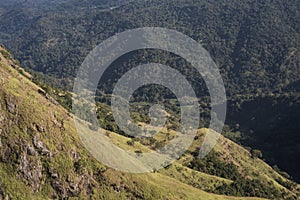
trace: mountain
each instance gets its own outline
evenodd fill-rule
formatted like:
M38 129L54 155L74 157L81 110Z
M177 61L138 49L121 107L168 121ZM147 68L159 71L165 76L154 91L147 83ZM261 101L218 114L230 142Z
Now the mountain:
M228 94L241 94L262 93L271 91L276 92L299 80L299 23L299 1L293 0L283 2L279 0L257 1L250 0L244 1L231 0L218 2L212 1L196 1L192 0L176 1L160 1L156 0L146 1L134 1L113 10L104 10L97 7L96 1L89 1L85 2L73 0L65 2L64 6L55 6L38 9L29 9L25 7L16 5L11 9L7 9L1 16L0 35L0 42L5 44L22 64L35 70L64 79L75 77L76 70L90 50L102 41L115 34L133 28L148 26L156 26L174 29L182 32L200 42L209 52L221 70Z
M0 159L0 195L2 199L63 199L67 198L82 199L218 199L249 199L245 197L263 197L273 199L296 199L300 191L299 185L286 178L278 173L254 154L228 139L221 137L217 145L207 158L202 160L197 158L196 155L206 133L205 129L200 130L191 147L182 158L166 168L152 173L134 174L120 172L109 168L94 159L84 147L76 133L72 115L59 105L57 101L30 80L32 76L20 67L8 51L0 46ZM109 131L107 136L125 149L145 151L149 146Z
M84 1L74 0L56 1L47 1L49 6L41 6L31 0L21 4L17 1L1 1L0 8L0 41L20 60L22 67L39 72L42 80L46 80L47 84L67 90L71 90L72 82L78 68L89 51L102 41L115 34L129 29L146 26L156 26L174 29L184 33L202 44L208 51L220 69L224 81L229 102L229 109L226 123L228 127L224 130L224 134L244 146L262 150L263 156L270 165L277 165L282 170L288 172L296 181L300 182L299 163L300 158L299 137L299 98L300 56L299 47L300 1L296 0L281 1L277 0L247 0L243 1L233 0L212 1L180 0L161 1L157 0L137 1L112 1ZM122 72L126 72L130 67L149 62L157 62L170 65L184 74L193 85L199 96L207 96L207 91L203 83L190 67L184 60L164 52L146 50L134 52L119 59L111 66L113 74L107 73L108 81L100 89L101 95L105 92L110 93L113 85L121 74L116 69L122 68ZM112 131L117 131L110 118L106 113L99 113L106 128ZM205 108L204 116L209 120L209 109ZM101 96L103 102L110 102ZM104 105L105 111L110 112Z
M86 1L68 0L56 5L56 1L49 1L49 6L37 7L30 4L20 4L9 1L11 5L1 4L0 42L10 49L23 66L43 73L42 77L52 85L66 89L71 91L72 81L78 68L89 51L102 41L115 34L129 29L146 26L156 26L174 29L184 33L201 43L208 51L219 67L224 81L228 98L232 100L228 120L229 130L239 131L246 136L241 142L245 145L261 149L269 163L275 164L292 175L295 180L300 180L300 175L298 171L300 155L299 144L294 142L299 140L299 121L297 117L293 118L294 123L287 124L290 116L296 116L298 109L297 105L283 109L294 101L299 92L300 70L299 36L300 2L296 0L291 0L283 2L279 0L256 1L252 0L240 1L236 0L208 1L183 0L161 1L157 0L120 2L122 6L111 9L99 8L102 1ZM207 92L203 83L184 60L165 53L144 50L132 53L121 58L114 63L113 69L120 69L120 66L133 66L150 61L170 65L186 75L200 96L206 96ZM248 103L260 107L260 102L264 100L267 94L268 102L279 99L277 104L265 107L251 116L247 114ZM117 78L120 77L119 70L114 70L118 73L106 74L112 80L102 86L101 90L109 93ZM285 122L276 114L274 110L281 110L284 114ZM281 141L282 153L271 153L276 149ZM236 124L241 124L242 130L235 130ZM279 132L280 137L271 135L272 131ZM265 131L272 142L263 138ZM270 127L267 123L278 124L276 128ZM252 118L261 119L248 124ZM237 111L242 106L245 111ZM262 113L265 117L259 118Z

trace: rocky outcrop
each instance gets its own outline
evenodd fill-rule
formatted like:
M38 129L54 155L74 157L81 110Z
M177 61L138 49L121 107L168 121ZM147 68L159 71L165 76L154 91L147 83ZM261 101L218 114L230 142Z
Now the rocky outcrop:
M34 145L38 150L41 154L41 155L45 155L49 157L53 156L52 155L52 153L50 151L44 144L40 139L40 135L38 134L36 134L33 139L33 143Z
M39 189L43 176L42 172L43 170L42 164L38 156L30 156L27 154L22 154L20 160L20 164L19 164L17 177L22 178L24 179L26 183L32 187L33 191L37 192Z
M70 174L65 181L63 181L58 178L52 178L51 183L51 185L57 193L59 199L65 199L65 198L78 196L80 193L86 195L84 196L89 196L92 192L92 188L97 187L97 183L95 179L90 175L86 173L87 174L80 175L80 176L76 174Z
M7 111L12 114L16 114L17 108L17 99L11 96L7 96L5 99Z

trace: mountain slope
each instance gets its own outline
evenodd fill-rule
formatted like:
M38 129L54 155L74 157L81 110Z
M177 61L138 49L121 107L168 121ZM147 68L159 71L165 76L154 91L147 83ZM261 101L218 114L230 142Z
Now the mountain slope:
M0 197L11 199L60 199L67 198L88 199L92 198L101 199L240 199L242 198L208 193L203 190L217 193L216 187L223 187L234 188L230 185L235 181L192 170L189 164L194 158L192 154L188 153L177 163L156 173L140 174L131 174L119 172L106 167L91 157L81 143L74 127L72 116L40 88L29 80L30 76L16 65L10 54L1 47L0 52L0 161ZM270 185L282 197L290 197L296 199L298 186L294 182L289 189L282 185L291 182L278 174L260 159L252 159L249 153L241 147L222 137L216 148L215 152L222 152L223 161L235 163L250 179L266 179ZM111 138L127 148L133 148L126 142L130 139L111 132ZM199 137L189 151L193 152L206 132L200 131ZM138 149L141 144L133 147Z
M278 165L282 170L286 171L297 181L299 181L298 170L300 166L300 163L298 162L300 138L298 137L300 128L299 124L300 118L300 97L299 93L288 94L276 95L272 94L243 101L244 102L239 103L239 109L234 109L235 106L230 106L228 114L228 123L234 125L238 123L240 127L238 131L242 132L242 143L252 147L263 151L264 158L268 160L271 165ZM237 102L230 102L233 104Z
M10 66L16 66L14 61L5 59L10 57L9 53L1 48L0 86L0 106L1 104L0 117L1 128L0 157L0 185L2 197L8 197L12 199L34 199L76 197L112 199L135 198L140 199L146 196L157 199L179 199L183 198L192 199L198 199L199 196L205 199L228 199L224 197L207 193L170 178L157 174L133 175L120 173L113 170L108 169L90 157L81 144L74 128L72 119L68 113L62 108L52 102L39 92L42 90L27 79L17 71ZM120 189L118 181L113 178L127 179L126 187ZM172 185L176 185L176 189Z
M70 0L60 1L63 6L55 1L47 1L48 6L38 6L37 1L30 0L26 3L20 4L21 0L0 2L0 43L4 43L20 61L23 67L27 67L51 76L51 83L70 90L76 70L90 50L102 41L115 34L129 29L146 26L156 26L174 29L184 33L201 43L208 51L220 69L225 84L227 95L234 103L240 102L249 97L255 100L251 103L257 106L267 93L275 102L279 94L285 102L277 104L257 112L247 119L247 101L242 107L245 111L233 112L228 118L230 129L235 129L235 124L240 124L242 133L248 138L240 142L245 145L262 150L268 163L278 165L280 169L288 172L296 181L300 181L299 164L300 157L299 138L299 122L296 111L297 106L286 107L285 104L292 104L296 92L299 92L300 55L299 51L300 43L300 0L271 0L261 1L249 0L241 1L235 0L207 1L183 0L173 0L163 1L159 0L135 1L120 7L113 5L113 9L104 9L100 6L109 1L88 1ZM195 83L195 90L201 92L200 96L205 95L204 87L193 72L182 60L174 59L169 59L168 54L157 53L153 55L149 53L142 52L133 56L131 66L135 66L145 61L166 64L183 71L191 83ZM262 113L265 117L259 121L255 120L250 123L246 122ZM274 110L284 110L285 122L280 114L276 118ZM106 84L101 90L110 91L113 81ZM241 102L234 105L233 111L239 109ZM112 1L122 6L124 1ZM289 123L290 116L295 123ZM124 63L117 63L117 68ZM279 147L284 150L278 152Z
M117 9L104 11L100 9L91 9L96 1L90 1L85 5L76 0L65 3L71 7L60 12L58 8L53 6L46 9L33 10L16 5L13 10L8 9L1 17L0 32L0 42L5 44L24 65L41 72L53 75L59 78L70 79L74 77L76 70L90 50L102 41L115 34L128 29L147 26L156 26L174 29L182 32L200 42L209 52L221 70L224 79L228 94L242 93L246 94L255 92L260 93L267 91L277 91L299 80L299 18L299 1L291 0L284 2L279 0L257 1L250 0L244 1L231 0L218 2L210 0L204 1L185 0L161 1L157 0L145 1L135 1ZM72 9L80 9L77 13Z
M281 95L289 102L278 104L253 114L249 119L244 119L248 116L247 111L235 112L228 118L230 129L234 129L236 124L240 124L243 132L248 139L240 142L251 147L261 149L269 164L275 164L292 175L295 180L300 181L299 165L300 151L298 144L294 141L299 141L299 121L297 115L293 110L299 108L295 106L287 108L286 116L295 116L292 120L296 121L292 125L287 117L285 122L279 117L271 116L272 122L266 116L259 121L255 120L251 123L245 122L263 113L268 117L285 104L293 103L294 93L299 91L300 55L299 51L300 41L300 10L300 0L269 0L263 1L247 0L243 1L233 0L212 1L176 0L163 1L159 0L135 1L120 7L114 6L114 9L104 9L100 6L109 1L88 1L70 0L60 1L63 6L55 1L47 1L50 6L37 6L37 1L30 0L26 3L20 4L21 0L9 1L0 2L0 42L5 44L21 62L23 67L27 67L51 76L51 83L65 88L70 89L76 70L90 50L102 41L115 34L129 29L146 26L156 26L174 29L184 33L201 43L209 52L219 67L224 81L228 97L235 102L241 102L245 98L254 98L254 104L259 107L262 96L269 94ZM168 62L168 54L156 54L143 58L147 53L143 52L130 59L134 60L132 66L142 60L157 62L164 64L169 64L178 69L183 69L184 73L193 84L200 82L188 67L181 67L186 64L180 60L175 59ZM203 84L196 85L196 91L203 91ZM102 90L106 91L114 84L110 82ZM280 146L284 150L278 153L273 150ZM122 6L125 1L112 1ZM233 111L241 105L234 105ZM288 124L290 128L280 128ZM286 98L284 92L292 97ZM280 124L278 128L270 125ZM271 140L265 137L265 132Z
M81 198L112 199L140 199L146 196L157 199L179 199L183 198L192 199L198 199L199 196L205 199L228 199L224 197L206 193L167 177L157 174L137 176L121 173L108 169L90 157L81 144L74 128L73 122L70 116L64 109L45 98L44 94L40 94L41 89L35 85L14 69L9 65L16 65L11 60L7 60L1 53L1 62L0 73L1 77L0 100L1 104L0 119L1 126L0 165L0 185L2 197L8 197L12 199L35 199L77 197ZM127 179L126 187L122 188L119 186L117 180L113 180L114 177ZM1 51L8 59L10 55L5 50L1 49ZM176 192L172 186L172 185L176 185Z

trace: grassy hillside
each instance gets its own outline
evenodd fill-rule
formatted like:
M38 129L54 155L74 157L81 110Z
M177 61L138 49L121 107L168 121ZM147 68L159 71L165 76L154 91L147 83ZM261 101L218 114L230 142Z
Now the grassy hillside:
M133 28L148 26L156 26L174 29L184 33L202 44L208 51L220 69L225 85L227 94L233 103L233 110L243 109L233 113L228 118L228 131L233 130L247 137L239 142L245 145L262 150L268 163L275 164L293 176L294 180L300 181L299 165L300 151L298 146L299 136L299 121L297 115L298 105L286 106L294 103L295 97L299 91L300 63L299 43L300 23L300 0L267 0L263 1L249 0L223 0L219 1L209 0L140 0L129 1L119 0L112 1L102 0L77 0L51 1L39 1L30 0L24 1L19 0L9 1L5 0L0 2L0 43L4 43L20 61L23 66L43 73L38 75L46 82L70 90L75 73L89 51L102 41L115 34ZM117 60L106 75L109 80L100 87L101 92L110 92L114 83L120 75L120 66L124 66L121 72L126 72L130 67L149 62L157 62L171 66L177 69L186 76L196 90L198 97L208 95L206 88L202 81L184 60L165 52L144 50L131 53ZM254 114L252 108L261 106L261 101L265 106ZM248 98L252 99L251 102L242 103ZM109 123L107 128L116 131ZM156 94L157 90L151 88L148 92L152 91ZM257 118L263 116L260 121L250 119ZM278 114L275 110L280 110L284 115ZM241 129L236 129L236 124L240 125ZM209 119L209 115L205 115L205 120ZM67 105L69 102L60 102ZM250 117L248 111L252 113Z
M234 104L233 111L242 107L243 111L234 112L227 118L230 126L228 129L243 133L247 138L239 142L245 145L262 150L268 163L272 165L276 164L293 176L294 180L300 181L299 165L300 151L297 142L299 138L299 121L295 110L299 110L296 105L286 107L287 104L293 104L295 92L299 92L300 62L299 44L300 22L300 0L268 0L264 1L248 0L223 0L219 1L209 0L140 0L129 1L117 0L113 1L101 0L77 0L51 1L47 1L47 5L33 0L23 1L19 0L9 1L0 2L0 43L4 43L20 61L23 66L42 73L40 77L47 82L60 87L71 90L72 82L76 71L89 51L102 41L115 34L133 28L148 26L156 26L174 29L184 33L202 44L208 51L220 69L225 85L227 94ZM101 92L110 92L114 83L120 75L120 66L124 66L121 72L125 72L129 67L149 62L157 62L171 66L177 69L186 76L196 90L198 97L208 95L206 88L202 81L184 60L164 52L144 50L131 53L117 60L106 75L109 80L100 87ZM255 113L248 115L248 103L258 107L262 101L271 106L266 106ZM264 117L259 121L251 119L262 114ZM249 97L254 100L241 105L245 99ZM281 110L285 116L278 115L274 110ZM236 124L240 124L241 130L236 129ZM148 92L152 91L156 94L157 90L151 88ZM204 120L210 119L206 114ZM272 98L266 100L265 95ZM274 104L272 100L280 102ZM166 94L166 90L161 93Z
M223 199L223 197L209 194L175 180L156 174L135 175L121 174L113 170L108 169L90 157L81 144L74 128L72 119L68 113L61 107L51 102L38 92L39 88L10 66L15 65L13 61L5 59L11 57L5 50L1 49L1 88L0 92L1 98L1 160L0 167L2 196L7 196L13 199L22 199L27 198L31 199L60 198L76 196L110 199L131 197L129 198L178 199L184 197L191 199L201 196L205 199L210 198L216 198ZM120 187L119 178L128 180L125 187ZM145 178L150 180L145 182Z
M190 149L181 160L167 168L154 173L138 174L123 173L108 168L91 157L80 141L74 127L72 116L54 100L29 80L30 76L23 71L19 69L9 53L1 47L0 62L0 168L0 198L19 199L61 199L65 198L76 199L193 199L248 199L244 197L235 197L228 195L219 195L223 192L218 187L233 188L233 180L191 168L197 165L189 165L194 160L193 153L206 131L200 129L198 138ZM264 184L268 184L268 187L277 192L279 196L268 198L287 198L296 199L298 186L294 183L288 188L285 184L291 182L280 175L258 158L253 158L246 150L234 143L222 137L213 152L221 153L218 160L222 163L233 163L238 169L240 176L245 176L251 180L257 179ZM129 143L129 139L111 132L110 137L115 143L126 149L141 149L146 151L148 147L143 145L137 141L133 146ZM246 192L246 195L236 194L240 196L256 196Z

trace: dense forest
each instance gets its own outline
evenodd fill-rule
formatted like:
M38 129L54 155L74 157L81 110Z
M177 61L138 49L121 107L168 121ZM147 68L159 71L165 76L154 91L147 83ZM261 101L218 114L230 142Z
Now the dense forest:
M228 93L264 93L270 91L278 91L291 86L299 77L299 70L296 70L299 62L299 1L293 1L230 1L223 2L207 1L198 1L186 0L184 1L140 1L123 6L114 10L102 11L97 8L89 9L94 3L90 1L77 5L83 10L75 10L71 8L63 10L57 10L55 6L47 8L45 12L40 9L31 9L21 6L15 6L2 12L2 22L0 26L1 41L13 52L23 65L44 73L62 78L75 77L76 69L82 62L87 53L98 43L119 32L137 27L156 26L175 29L184 33L201 43L209 52L221 69ZM67 5L75 4L67 1ZM63 8L67 6L59 6Z
M71 91L73 79L76 75L76 71L87 54L98 44L116 33L135 28L148 26L163 27L177 30L184 33L199 42L210 53L220 70L224 81L229 102L227 124L224 130L224 134L242 144L256 149L261 149L266 160L291 174L295 180L300 180L300 174L296 170L300 168L299 125L300 37L300 1L294 0L283 1L279 0L247 0L243 1L233 0L224 0L220 1L178 0L162 1L158 0L138 1L87 1L65 0L67 1L49 1L49 6L43 6L28 1L22 4L14 4L4 1L0 11L0 42L6 46L20 62L23 67L34 71L38 80L45 80L49 85ZM114 62L106 74L106 78L99 87L99 102L107 102L105 94L110 93L116 80L124 73L134 66L149 62L157 62L171 66L187 76L195 89L204 107L205 112L204 116L208 116L209 110L206 87L193 68L183 59L169 53L150 49L146 49L126 54ZM158 92L158 88L146 89L150 97L141 98L137 93L136 102L142 102L149 99L153 102L159 101L161 97L154 99L149 98ZM110 119L102 119L103 125L112 130L117 131ZM146 117L136 110L134 114L136 119L147 122ZM163 90L165 97L174 98L171 94ZM175 107L170 105L170 111L176 113ZM69 102L61 100L66 106L70 106ZM125 66L120 71L118 66ZM175 118L173 125L178 122ZM207 122L203 119L204 127ZM108 118L113 116L102 116Z

